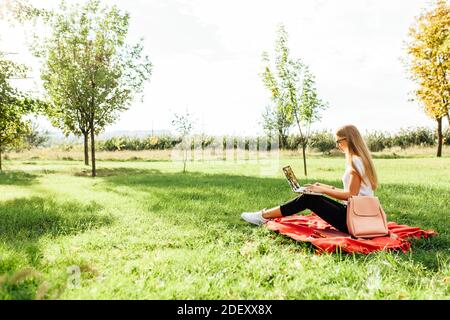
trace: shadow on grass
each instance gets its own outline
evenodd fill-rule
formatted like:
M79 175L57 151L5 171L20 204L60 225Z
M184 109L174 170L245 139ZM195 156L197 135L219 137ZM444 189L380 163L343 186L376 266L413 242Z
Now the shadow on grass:
M37 175L21 171L2 171L4 172L0 172L0 185L12 185L25 186L30 185L36 182Z
M131 196L147 204L149 211L159 214L173 223L189 225L199 228L206 225L223 224L241 233L248 233L249 227L240 217L241 211L253 211L281 204L296 196L290 191L285 179L221 174L208 174L196 172L180 173L161 173L156 171L136 170L124 169L121 174L105 177L104 182L108 191L120 193L124 196ZM444 217L448 206L446 202L448 190L438 188L407 184L383 184L377 194L388 216L388 220L424 229L432 229L440 233L436 238L413 240L413 252L417 253L418 259L428 267L434 269L438 268L435 256L438 253L448 257L447 251L450 246L449 227L449 221ZM336 180L320 182L341 187L341 182ZM131 190L125 194L115 187L127 186Z
M145 174L145 175L152 174L157 174L162 173L158 170L154 169L148 169L126 168L122 168L118 167L120 168L98 168L96 171L97 178L98 177L123 176ZM74 173L75 176L84 177L91 177L92 172L90 169L86 169L79 172Z
M95 203L83 204L71 201L60 203L48 198L32 197L0 202L0 242L4 245L6 250L14 252L5 259L1 259L0 268L0 276L7 277L21 269L23 263L20 257L26 257L26 264L34 268L40 266L42 255L38 241L44 236L52 238L80 233L112 223L112 218L98 213L102 207ZM4 291L0 298L13 299L31 299L35 296L38 283L34 280L18 281L8 281L0 285Z

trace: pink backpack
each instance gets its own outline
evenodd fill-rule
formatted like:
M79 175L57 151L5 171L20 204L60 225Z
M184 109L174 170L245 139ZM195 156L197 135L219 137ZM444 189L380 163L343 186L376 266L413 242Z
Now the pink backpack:
M348 199L347 210L347 226L350 234L357 238L373 238L388 235L389 231L388 231L386 215L377 197L367 196L353 196Z

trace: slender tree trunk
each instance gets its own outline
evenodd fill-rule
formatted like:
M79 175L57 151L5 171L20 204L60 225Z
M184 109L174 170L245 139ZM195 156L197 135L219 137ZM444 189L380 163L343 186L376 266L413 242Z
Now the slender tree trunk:
M88 150L89 148L88 143L89 135L87 130L84 134L83 132L84 138L84 161L86 166L90 165L89 164L89 157Z
M93 121L92 119L90 122L91 146L91 154L92 172L92 177L95 177L96 175L96 170L95 151L95 135Z
M188 153L187 148L187 146L185 152L184 156L183 171L184 174L186 171L187 154Z
M284 137L282 129L279 129L279 149L285 149L285 137Z
M436 156L439 157L443 156L442 155L443 136L442 131L442 117L438 119L437 118L438 128L437 126L438 143L438 147Z
M304 165L304 175L307 176L307 172L306 157L306 144L302 144L303 161Z

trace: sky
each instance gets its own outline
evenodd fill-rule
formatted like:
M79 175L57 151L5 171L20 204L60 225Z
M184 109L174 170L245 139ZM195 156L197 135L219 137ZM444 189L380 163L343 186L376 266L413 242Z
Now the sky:
M261 54L264 50L273 54L277 25L283 22L289 35L288 45L293 58L301 58L315 75L318 94L330 106L322 114L322 120L313 125L314 130L333 130L345 124L355 124L361 132L377 130L394 132L401 128L416 126L434 127L435 123L425 115L418 103L411 101L414 85L409 78L403 59L407 58L405 47L408 39L408 29L424 8L430 7L430 2L423 0L269 0L103 0L104 4L116 5L131 15L129 37L130 42L143 41L145 52L153 64L153 73L145 88L143 101L136 99L128 111L124 112L116 123L106 128L106 132L121 130L173 130L171 123L174 113L190 112L194 115L196 131L214 135L230 134L253 135L262 133L261 114L270 102L270 96L259 75L262 70ZM39 63L27 50L25 40L30 26L10 26L0 21L1 32L0 49L10 52L18 52L10 58L25 63L32 68L31 79L15 81L19 88L40 91ZM50 0L29 0L34 6L47 8L56 7L60 1ZM39 120L41 127L55 131L42 116Z

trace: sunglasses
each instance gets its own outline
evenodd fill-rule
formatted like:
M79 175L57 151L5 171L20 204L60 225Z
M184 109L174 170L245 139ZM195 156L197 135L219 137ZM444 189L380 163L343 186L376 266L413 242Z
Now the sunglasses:
M342 138L340 139L339 139L335 141L336 143L337 146L341 141L346 140L346 138Z

